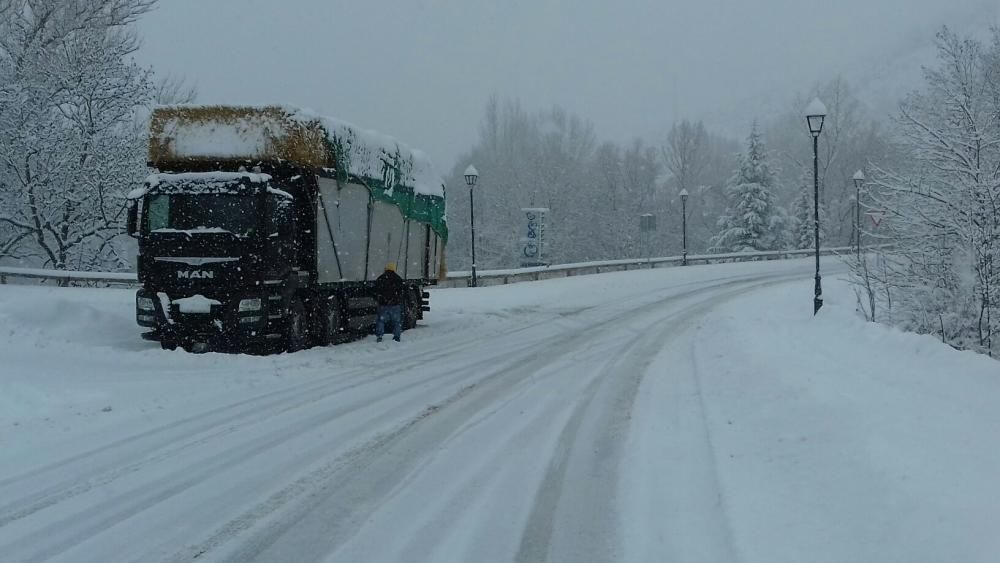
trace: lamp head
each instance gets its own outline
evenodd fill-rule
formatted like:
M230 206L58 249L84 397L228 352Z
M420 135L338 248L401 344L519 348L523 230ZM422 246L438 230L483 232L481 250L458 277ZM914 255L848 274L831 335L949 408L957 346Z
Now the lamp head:
M827 112L827 107L816 97L807 107L805 113L810 132L815 137L819 135L822 129Z
M476 185L478 178L479 174L477 170L473 165L469 165L465 170L464 175L466 183L470 188Z

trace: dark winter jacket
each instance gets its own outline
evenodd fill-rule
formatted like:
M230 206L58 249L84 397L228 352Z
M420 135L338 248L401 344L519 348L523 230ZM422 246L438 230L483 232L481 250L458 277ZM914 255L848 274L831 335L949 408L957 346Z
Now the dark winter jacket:
M385 306L402 305L405 291L404 283L401 277L393 271L386 271L375 280L375 288L378 304Z

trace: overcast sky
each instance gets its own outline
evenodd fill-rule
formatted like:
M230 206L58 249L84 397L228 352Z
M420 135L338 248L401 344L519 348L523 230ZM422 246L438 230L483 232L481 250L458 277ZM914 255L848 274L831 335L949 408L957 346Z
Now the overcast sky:
M396 137L429 153L444 173L474 140L484 104L490 94L519 98L526 107L537 110L556 103L594 122L600 137L622 142L636 135L655 141L676 117L705 118L713 127L739 133L756 114L766 113L818 81L842 74L869 97L896 95L895 89L908 90L921 62L926 62L934 31L944 23L966 32L981 33L1000 18L1000 2L993 0L188 0L160 0L157 10L140 21L144 45L139 58L160 72L183 75L196 83L203 103L286 103L307 107Z

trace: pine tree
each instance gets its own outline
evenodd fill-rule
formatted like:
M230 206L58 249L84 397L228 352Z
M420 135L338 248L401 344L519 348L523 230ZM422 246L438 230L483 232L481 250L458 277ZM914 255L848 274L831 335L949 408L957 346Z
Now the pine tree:
M814 206L814 190L811 171L801 176L799 194L794 201L792 209L791 242L795 249L810 249L815 247ZM819 210L820 220L820 236L821 244L825 239L826 212L821 202Z
M755 122L747 141L747 152L740 157L738 169L727 185L726 192L729 203L725 214L718 221L719 233L712 239L711 250L715 252L748 252L778 249L785 243L787 224L785 213L773 202L772 191L775 187L776 179L769 166L766 149Z
M774 212L770 218L768 234L764 239L765 248L772 250L781 250L791 248L792 232L792 221L786 210L781 205L773 205Z

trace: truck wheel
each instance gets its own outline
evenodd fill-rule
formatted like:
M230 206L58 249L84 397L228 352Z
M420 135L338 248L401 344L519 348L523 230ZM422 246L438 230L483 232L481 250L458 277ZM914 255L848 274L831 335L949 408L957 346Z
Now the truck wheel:
M287 352L293 352L301 350L307 347L308 332L306 327L308 322L303 304L299 299L295 299L291 305L288 315L285 339L285 348Z
M175 351L178 346L177 342L171 338L164 337L160 340L161 348L164 350Z
M343 339L343 335L340 331L342 321L342 317L339 298L336 296L331 296L326 300L321 312L319 339L321 345L331 345L339 343Z
M420 301L418 291L412 288L408 288L405 295L403 309L403 329L408 330L416 327L419 316Z

